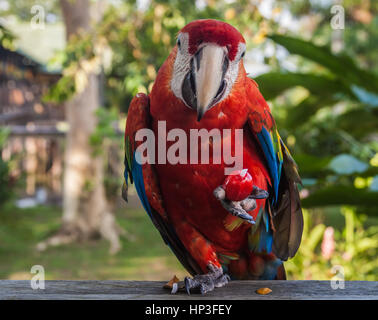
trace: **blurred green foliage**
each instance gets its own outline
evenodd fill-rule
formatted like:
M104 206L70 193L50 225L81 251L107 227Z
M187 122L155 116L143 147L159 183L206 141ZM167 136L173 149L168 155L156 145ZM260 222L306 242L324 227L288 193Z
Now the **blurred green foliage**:
M12 184L10 175L9 164L8 162L3 160L1 156L0 157L0 207L9 200L12 196ZM9 134L9 130L1 128L0 129L0 151L1 151L6 141Z
M378 260L376 259L378 252L378 226L363 227L363 217L357 215L351 207L343 207L342 211L345 221L345 226L342 231L328 227L328 231L335 235L329 237L325 236L327 228L326 224L320 223L315 225L311 220L310 214L308 210L304 210L304 227L303 240L301 244L300 250L294 258L285 263L285 267L287 271L289 279L322 280L329 280L335 277L337 273L342 272L345 280L376 280L376 276L378 272ZM334 268L339 265L342 269Z
M5 48L10 49L14 49L14 45L13 42L15 38L15 37L6 27L1 24L0 25L0 45Z
M104 75L104 108L98 112L99 126L92 138L92 144L100 149L103 142L116 139L112 132L113 123L127 110L130 101L137 92L150 92L158 70L168 55L176 40L177 32L187 23L198 18L213 18L226 21L238 28L245 38L249 49L260 48L262 52L273 45L273 54L263 56L270 71L255 78L264 96L270 103L281 134L298 164L304 185L301 191L303 205L305 209L305 228L302 245L296 257L286 264L290 279L332 279L331 267L335 265L343 265L346 279L377 280L377 241L378 183L378 144L377 139L378 117L378 52L377 48L378 38L378 1L344 0L343 5L346 15L346 28L342 31L344 48L338 55L331 51L332 40L335 33L330 26L332 1L275 1L269 17L263 16L259 9L259 1L234 1L151 0L145 8L140 8L140 1L126 0L110 6L102 20L90 34L81 34L69 41L66 49L58 54L56 59L63 67L63 76L46 98L61 101L67 100L85 85L87 72L96 72ZM342 221L346 224L341 228L334 227L335 247L330 258L322 253L322 244L325 240L331 205L337 216L336 222ZM288 9L293 17L308 22L295 34L280 25L280 14ZM278 59L276 53L283 48L290 54L284 61ZM289 70L283 64L289 60L295 67ZM317 213L320 209L324 216L319 221ZM246 54L246 60L255 58ZM127 228L133 231L133 225L129 224ZM145 250L142 243L139 251Z
M104 182L106 194L110 203L116 202L117 196L120 192L120 185L122 185L124 178L120 173L123 169L119 170L120 161L118 160L124 158L124 143L123 132L126 121L125 117L120 114L116 108L99 108L96 112L98 123L96 128L90 139L90 143L92 147L94 155L98 155L101 154L106 165L105 169Z
M259 84L265 98L273 101L274 110L281 109L276 118L283 134L298 163L306 192L302 205L308 208L323 206L349 204L368 214L377 215L378 201L377 190L372 183L378 176L378 165L377 161L378 149L376 138L378 119L378 78L375 74L359 68L351 58L344 54L334 55L327 46L318 46L310 42L282 35L270 35L271 39L288 50L292 54L298 55L319 65L320 70L315 69L305 72L291 72L281 69L264 74L255 79ZM288 98L282 100L282 95L292 89L292 95L301 90L301 98L298 102Z
M1 155L1 151L5 144L9 135L9 130L6 128L0 128L0 206L4 205L8 200L10 200L13 194L12 190L13 184L11 180L10 173L9 162L3 160ZM0 45L8 49L14 49L13 44L15 37L7 28L0 24Z
M87 77L90 72L100 72L99 59L95 52L94 34L81 32L77 35L71 36L64 50L57 53L51 62L51 64L56 64L61 65L63 69L62 76L57 83L52 86L47 94L42 98L46 101L51 101L59 103L69 100L73 97L75 93L79 93L83 91L87 83Z
M123 141L123 137L119 135L119 128L116 126L119 122L119 112L115 109L111 109L99 108L96 112L97 120L98 118L98 123L96 129L90 138L90 142L92 146L95 153L99 153L103 152L102 147L105 139L109 140L113 140L117 142L117 147L122 149Z
M147 8L139 8L139 1L129 0L109 6L100 24L96 25L92 32L86 34L82 33L70 39L65 50L58 53L54 62L62 65L64 71L61 79L46 97L48 100L65 101L81 88L80 84L85 83L85 74L95 69L100 72L99 66L103 68L105 73L105 106L110 107L116 107L125 113L133 96L139 92L148 93L151 89L158 70L165 60L176 41L176 35L181 28L191 21L197 19L209 18L225 20L238 27L246 38L250 38L249 47L254 43L261 44L267 32L276 30L279 26L273 19L268 23L257 9L257 3L253 4L247 0L243 0L232 3L226 0L210 1L205 2L200 8L195 1L163 0L149 0Z

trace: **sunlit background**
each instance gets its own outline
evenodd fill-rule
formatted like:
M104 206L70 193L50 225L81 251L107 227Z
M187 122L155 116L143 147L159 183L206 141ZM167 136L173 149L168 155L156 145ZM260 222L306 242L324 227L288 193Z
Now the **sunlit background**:
M378 280L378 28L378 2L371 0L258 1L204 0L83 1L75 8L75 1L0 0L0 279L30 279L32 265L43 265L47 279L107 279L168 280L175 274L181 279L187 274L158 234L141 205L132 187L128 205L120 198L123 173L123 133L129 102L137 92L150 92L158 70L175 44L177 32L190 21L201 18L216 18L227 22L240 29L247 43L245 66L249 76L255 79L272 109L281 135L298 163L303 184L300 191L304 210L305 226L302 244L295 258L285 264L289 279L330 279L341 271L346 280Z

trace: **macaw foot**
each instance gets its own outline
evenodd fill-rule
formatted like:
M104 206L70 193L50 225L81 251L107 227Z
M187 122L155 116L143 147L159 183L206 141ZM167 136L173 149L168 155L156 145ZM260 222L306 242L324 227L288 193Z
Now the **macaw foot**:
M268 198L269 194L268 192L255 186L254 186L251 194L246 198L240 201L232 201L226 198L226 193L222 185L213 190L214 195L221 203L224 208L230 213L235 216L247 221L252 224L255 224L253 217L246 212L251 211L257 208L256 199L263 199Z
M221 287L225 285L230 281L230 277L228 275L224 274L222 268L214 266L213 264L208 264L209 273L201 275L197 275L192 278L186 277L185 280L185 286L186 290L189 295L191 290L199 290L201 294L204 294L211 291L216 287Z

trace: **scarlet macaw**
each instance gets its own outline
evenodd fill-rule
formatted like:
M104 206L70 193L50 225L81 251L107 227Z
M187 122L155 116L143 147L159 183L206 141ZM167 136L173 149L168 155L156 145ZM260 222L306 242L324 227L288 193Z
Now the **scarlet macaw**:
M177 43L160 69L150 95L137 94L131 102L128 113L125 135L125 186L127 194L127 179L134 183L138 194L145 209L163 238L183 265L194 276L185 278L185 284L188 294L192 289L204 293L226 284L231 279L286 279L282 262L295 255L301 241L303 220L297 185L300 181L295 162L280 137L268 105L259 91L258 86L253 80L247 77L243 62L246 47L244 38L237 29L224 22L209 19L194 21L185 26L178 34ZM165 121L167 131L178 127L189 134L191 129L243 129L243 168L250 173L254 186L252 193L244 201L231 201L224 195L225 166L224 160L219 164L193 164L188 160L188 164L152 163L139 164L136 148L142 143L134 138L139 129L148 128L158 134L158 121Z

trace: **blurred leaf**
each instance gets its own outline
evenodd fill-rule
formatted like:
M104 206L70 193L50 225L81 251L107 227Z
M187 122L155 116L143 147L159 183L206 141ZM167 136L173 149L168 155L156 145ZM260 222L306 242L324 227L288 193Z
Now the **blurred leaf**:
M361 173L368 169L368 164L365 163L348 154L342 154L333 158L329 164L329 168L333 170L335 172L339 174L344 174Z
M320 207L338 205L368 206L374 207L378 207L378 192L375 192L364 189L359 189L349 186L334 185L332 186L326 187L318 190L312 193L306 198L301 201L303 206L308 208L315 207ZM378 215L378 213L375 209L374 215Z
M323 236L326 226L322 224L319 224L313 228L308 236L308 249L313 252L321 240Z
M16 38L13 33L8 30L7 28L0 24L0 45L4 47L5 48L12 50L14 49L14 41Z
M305 124L318 110L329 105L334 104L337 100L330 96L326 94L320 95L315 94L311 95L305 99L296 106L292 108L288 109L288 114L286 120L286 126L290 128L294 127L298 127Z
M10 133L10 129L6 127L0 127L0 149L2 149L7 141L8 138Z
M13 188L14 188L10 172L9 161L4 161L0 155L0 206L1 206L8 201L11 197L13 193ZM0 150L8 140L10 130L7 128L0 128Z
M42 101L45 102L49 102L62 103L62 102L70 100L74 95L75 91L75 83L74 79L70 76L62 76L58 81L58 82L51 86L45 95L43 96Z
M372 133L377 131L378 115L378 109L366 108L358 107L342 114L337 117L335 125L339 128L351 134L357 138L361 138L366 136Z
M324 157L323 158L314 156L307 154L295 154L295 160L298 165L300 174L303 175L313 176L317 173L321 172L327 169L328 165L332 158Z
M365 89L356 85L352 85L351 88L353 92L359 100L363 103L365 103L373 107L377 107L378 105L378 95L368 91Z
M262 94L267 100L271 100L281 94L286 90L296 86L302 86L314 94L319 95L325 95L328 97L341 92L352 95L352 93L349 88L342 84L342 82L336 79L320 75L305 73L291 73L271 72L259 76L254 79L258 84Z
M378 175L376 175L373 179L373 180L370 186L370 190L373 191L377 192L378 190Z
M302 178L301 181L302 179L302 184L304 187L308 187L310 186L317 185L315 184L319 181L317 179L307 178Z
M367 170L362 173L361 173L357 175L365 178L372 177L373 177L378 175L378 167L372 166L370 166Z
M357 67L353 60L349 57L345 55L336 55L332 54L330 48L327 46L317 46L311 42L291 37L276 34L269 36L272 40L286 48L291 53L300 55L310 60L318 63L331 71L343 81L350 84L350 85L355 84L368 88L376 93L378 86L378 78L374 75Z

